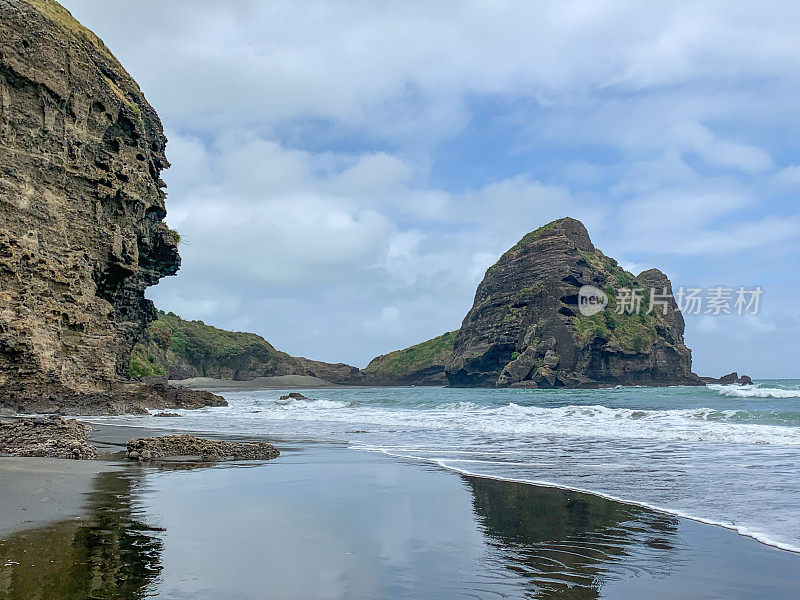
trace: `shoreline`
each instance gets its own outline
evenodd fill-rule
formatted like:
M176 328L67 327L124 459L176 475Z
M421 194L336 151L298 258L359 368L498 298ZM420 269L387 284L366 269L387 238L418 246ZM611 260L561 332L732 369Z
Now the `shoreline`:
M554 489L566 492L578 492L626 505L654 511L662 514L689 520L705 525L724 529L768 547L800 556L800 547L774 540L768 536L728 523L694 515L690 513L618 496L591 489L545 480L518 478L484 474L452 466L438 459L406 455L381 448L363 447L350 441L323 440L315 438L288 438L278 435L223 432L194 428L188 429L172 426L161 428L148 424L114 424L93 422L91 416L78 418L94 428L89 440L102 452L114 448L124 450L127 441L132 438L170 435L184 433L210 439L228 441L241 441L254 440L265 441L278 445L285 443L293 445L302 444L345 446L349 450L361 451L383 455L395 459L415 461L421 464L431 464L445 471L467 476ZM115 461L107 456L94 461L71 461L64 459L42 459L31 457L15 459L20 461L39 460L73 463L104 463L113 465ZM121 458L115 468L123 468L127 461ZM110 468L95 469L95 474ZM0 476L2 473L2 464L0 464Z
M323 379L311 376L297 375L283 375L285 376L260 377L250 380L239 381L207 377L197 377L180 380L168 380L168 385L180 388L203 391L218 392L252 391L290 389L311 389L342 388L349 387L335 384Z
M41 558L26 557L27 564L14 564L25 540L46 540L51 530L59 533L58 543L63 544L64 529L123 536L132 530L139 539L166 540L148 545L157 553L147 555L166 567L146 586L156 586L155 597L167 597L185 584L195 598L225 597L225 591L239 590L237 597L251 597L262 581L227 577L231 565L264 564L275 586L273 592L285 598L322 597L302 575L310 565L312 572L339 573L340 597L407 597L431 598L484 597L487 589L513 597L525 595L532 585L574 585L588 592L595 581L602 583L603 598L653 597L673 598L679 589L689 598L698 588L711 598L733 589L726 597L755 600L763 590L778 590L771 597L786 597L786 591L800 585L797 555L740 535L734 531L595 494L553 486L467 474L437 464L433 469L417 458L393 456L334 442L285 442L278 444L283 455L275 461L239 464L119 463L115 473L101 475L86 489L84 515L51 522L48 526L30 525L0 539L0 568L23 571L47 581L49 568ZM146 428L121 425L94 425L93 442L115 449ZM268 436L234 436L215 433L216 438L278 441ZM545 553L565 563L555 572ZM82 465L83 461L61 461L69 471ZM265 531L281 544L263 544ZM89 544L97 534L75 536ZM318 580L319 589L328 589L332 581ZM143 528L124 527L130 517ZM369 588L373 579L383 585L377 592ZM123 491L129 508L116 502ZM374 543L391 550L381 555ZM207 587L192 588L199 579ZM397 567L406 575L397 581ZM116 480L134 483L114 486ZM40 460L25 458L27 465Z
M415 460L425 464L433 464L445 470L471 476L552 488L589 494L601 498L647 509L711 526L719 527L734 532L742 537L753 540L768 547L795 554L800 554L799 546L775 540L769 535L733 523L695 515L689 512L607 493L589 488L576 486L545 479L519 478L489 475L451 466L439 460L407 455L379 448L362 447L357 441L344 442L353 449L370 451L401 459ZM159 428L154 429L152 424L129 424L124 425L132 428L150 430L166 434L170 432L185 432L220 439L226 439L232 436L237 436L241 439L261 439L272 440L277 438L268 435L258 434L231 433L195 428L183 429L172 426L163 429ZM314 443L331 443L331 440L308 437L298 438L292 437L289 442ZM91 417L81 419L96 427L100 424L92 422ZM121 425L107 425L111 427L118 427Z
M707 382L694 384L684 383L672 383L645 385L635 384L604 384L586 387L540 388L536 387L512 386L505 388L486 386L412 385L348 385L336 384L318 377L301 375L285 375L281 376L259 377L250 380L234 380L209 377L196 377L179 380L168 380L168 385L180 388L198 391L208 391L214 393L249 391L321 389L354 389L441 388L484 390L504 389L537 392L535 391L549 392L561 390L569 391L580 390L596 390L630 388L689 388L708 387L708 385L726 385L713 382Z
M740 536L756 542L767 547L786 552L800 556L800 547L794 546L773 540L766 535L749 533L747 529L738 527L734 525L701 517L694 516L688 513L638 501L623 498L590 489L543 480L536 480L483 474L447 465L443 461L399 454L383 449L355 448L356 450L379 453L389 457L410 460L435 465L443 470L467 476L504 482L515 483L560 490L566 492L576 492L593 496L614 502L634 507L642 508L663 514L688 520L705 525L719 528L734 532Z

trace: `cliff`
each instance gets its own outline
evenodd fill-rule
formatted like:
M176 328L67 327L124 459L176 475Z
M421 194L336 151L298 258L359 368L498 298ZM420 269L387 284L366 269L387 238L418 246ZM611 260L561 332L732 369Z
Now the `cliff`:
M454 340L457 332L449 332L438 337L407 348L376 357L361 372L365 385L393 386L398 385L446 385L445 367L452 353Z
M129 367L131 376L140 378L152 375L166 374L169 379L177 380L198 377L209 377L232 380L245 381L257 378L287 375L310 375L337 384L350 385L360 383L359 370L355 367L343 364L331 364L293 356L276 349L262 337L253 333L227 331L206 324L201 321L187 321L172 313L159 312L157 320L150 325L150 343L135 347Z
M178 238L163 222L166 212L161 170L168 166L162 124L134 81L97 36L80 25L66 10L52 0L0 0L0 302L0 404L15 405L39 395L114 394L127 376L131 351L136 343L146 339L146 325L156 317L152 303L144 298L144 289L179 269Z
M170 379L204 377L244 381L262 377L289 375L309 375L338 384L383 386L432 385L523 387L591 387L615 385L698 385L702 383L691 371L691 351L683 344L684 320L673 299L670 280L656 268L634 276L594 247L583 225L574 219L560 219L527 235L488 270L476 293L475 302L459 330L407 348L376 357L361 371L349 365L321 363L279 351L257 334L225 331L197 321L186 321L171 313L159 313L159 319L150 326L151 343L136 347L130 365L132 377L167 373ZM606 309L585 317L578 308L580 288L587 284L605 292L610 302ZM641 307L637 314L618 313L616 294L619 288L642 288ZM670 298L663 313L660 306L649 307L651 287Z
M149 342L135 346L129 365L130 377L141 379L157 375L165 375L171 380L205 377L237 381L249 381L257 378L290 375L312 376L339 385L401 386L406 385L447 385L444 370L451 353L456 332L451 332L409 348L377 357L363 370L343 363L333 364L290 355L277 349L262 337L253 333L228 331L197 321L187 321L174 314L159 311L157 320L149 326Z
M664 274L654 268L635 277L594 247L584 226L577 220L566 218L551 223L527 235L490 267L477 290L474 303L455 339L452 355L446 367L447 380L454 386L589 387L620 384L656 385L701 384L691 370L691 352L683 343L684 321L673 299L669 301L666 315L658 305L649 310L649 289L654 286L659 294L666 288L671 295L671 284ZM594 286L608 295L609 303L605 310L585 317L578 309L579 291L584 284ZM644 288L641 309L638 314L617 314L616 291L621 288Z

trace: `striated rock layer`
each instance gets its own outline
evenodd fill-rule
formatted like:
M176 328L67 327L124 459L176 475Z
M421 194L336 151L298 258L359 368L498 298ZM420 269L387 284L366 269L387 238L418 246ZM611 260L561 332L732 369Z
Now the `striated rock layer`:
M594 247L584 226L577 220L565 217L527 235L488 270L476 293L474 305L465 318L456 338L446 372L450 384L458 386L573 387L592 387L612 385L646 385L701 384L691 370L691 352L683 342L684 320L674 301L669 302L666 315L658 305L648 315L650 287L671 294L671 284L665 275L654 268L635 277ZM607 293L611 302L604 311L584 317L578 310L578 292L583 285L592 285ZM644 288L641 314L616 314L616 291L620 288Z
M152 303L144 298L144 289L179 269L178 236L165 225L165 195L159 173L169 165L164 153L166 141L159 118L137 85L100 40L53 0L0 0L0 388L13 385L18 396L34 396L38 385L60 393L115 393L120 381L126 377L131 350L144 336L147 323L156 317Z

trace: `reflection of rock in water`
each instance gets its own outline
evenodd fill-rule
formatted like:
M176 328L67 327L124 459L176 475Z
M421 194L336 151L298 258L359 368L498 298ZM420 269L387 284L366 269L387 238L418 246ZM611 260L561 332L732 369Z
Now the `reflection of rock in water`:
M132 481L125 475L111 472L100 474L96 481L96 490L92 495L90 505L91 518L87 523L63 522L47 528L19 533L0 543L0 598L7 600L36 600L137 599L145 597L147 585L161 572L160 561L162 546L156 530L139 521L132 505L131 491Z
M653 576L665 575L676 562L671 553L678 520L656 512L607 500L593 495L504 481L464 476L473 493L475 510L484 527L490 543L499 549L508 568L530 579L530 596L538 598L566 598L578 600L598 598L604 581L614 578L634 576L644 571Z

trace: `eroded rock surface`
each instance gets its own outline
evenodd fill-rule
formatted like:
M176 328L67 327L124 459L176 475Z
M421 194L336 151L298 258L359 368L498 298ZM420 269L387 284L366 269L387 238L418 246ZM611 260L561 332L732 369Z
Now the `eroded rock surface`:
M130 460L145 461L161 458L180 456L186 456L199 457L207 461L240 460L268 460L279 456L279 451L269 443L263 442L232 442L204 439L185 434L135 439L128 441L126 457Z
M111 384L126 377L132 346L143 338L147 323L156 317L152 303L144 297L144 289L178 270L177 236L165 226L165 194L159 172L168 166L164 151L166 141L159 118L138 87L102 42L53 0L0 0L0 385L46 386L86 394L107 393Z
M225 399L207 391L182 389L161 383L131 383L115 383L105 390L98 392L76 392L59 384L47 384L36 386L21 384L10 385L0 390L0 404L14 412L25 413L75 415L147 414L149 408L162 409L175 408L194 409L210 406L227 406Z
M488 270L476 293L474 304L457 335L446 372L450 384L458 386L583 387L623 384L654 385L701 384L691 370L691 352L683 342L684 321L673 299L669 301L664 315L660 305L649 312L650 287L671 295L671 285L667 277L655 268L635 277L594 247L583 224L574 219L566 218L551 223L527 235ZM609 295L610 303L606 309L591 316L583 316L578 309L578 291L585 285L594 286ZM645 290L639 314L616 314L616 291L621 288L641 288Z
M92 428L73 419L67 420L57 416L47 417L0 419L0 454L15 456L60 458L69 459L94 459L99 457L97 449L89 443L88 436Z
M128 383L131 351L137 342L146 341L146 325L157 316L152 303L144 298L144 289L179 269L178 236L165 225L165 194L160 172L169 165L164 153L166 141L160 121L134 81L98 37L80 25L65 9L52 0L0 0L0 408L81 414L140 412L147 406L157 407L220 404L220 397Z

